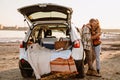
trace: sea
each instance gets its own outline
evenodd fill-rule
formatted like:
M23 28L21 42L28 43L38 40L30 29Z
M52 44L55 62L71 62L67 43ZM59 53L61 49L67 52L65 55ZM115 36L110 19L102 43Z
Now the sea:
M0 42L19 42L23 40L25 36L25 31L20 31L6 30L0 30Z
M20 42L24 39L25 35L25 31L20 31L6 30L0 30L0 42ZM102 39L119 39L120 41L120 32L115 33L117 32L105 32L107 33L102 33L101 38Z

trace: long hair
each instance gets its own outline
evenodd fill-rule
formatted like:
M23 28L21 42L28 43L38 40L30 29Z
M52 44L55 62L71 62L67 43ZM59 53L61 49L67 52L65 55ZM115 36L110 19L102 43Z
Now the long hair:
M91 18L89 21L90 24L94 22L96 22L95 29L97 29L95 30L100 29L100 24L98 19ZM92 26L91 24L90 26Z
M92 23L97 20L93 18L92 17L89 21L89 23Z
M98 19L96 19L98 29L99 27L100 29L100 24Z

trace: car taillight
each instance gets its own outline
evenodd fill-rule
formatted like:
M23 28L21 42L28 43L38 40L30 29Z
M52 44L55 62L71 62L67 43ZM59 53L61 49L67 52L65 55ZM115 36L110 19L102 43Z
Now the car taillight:
M23 59L19 60L23 63L25 63L25 60Z
M20 44L20 48L24 48L23 44Z
M79 48L80 47L80 43L79 40L76 40L74 43L74 48Z

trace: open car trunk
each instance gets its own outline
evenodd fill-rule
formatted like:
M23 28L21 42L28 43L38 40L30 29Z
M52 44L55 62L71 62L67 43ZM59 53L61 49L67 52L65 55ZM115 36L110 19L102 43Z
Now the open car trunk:
M20 8L18 10L22 15L30 21L30 23L34 23L38 21L40 22L41 21L59 21L57 20L61 21L65 21L66 23L70 22L68 21L71 20L72 9L70 8L58 5L52 4L48 3L50 4L40 4L32 5Z

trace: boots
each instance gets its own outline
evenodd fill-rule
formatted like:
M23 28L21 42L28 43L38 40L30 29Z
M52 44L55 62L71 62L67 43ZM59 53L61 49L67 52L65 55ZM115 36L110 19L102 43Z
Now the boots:
M78 74L77 73L76 78L84 78L85 77L84 68L84 64L83 60L74 60L75 62L76 67Z
M94 70L91 70L89 68L86 74L86 75L91 76L101 77L101 75L96 72L98 71Z

